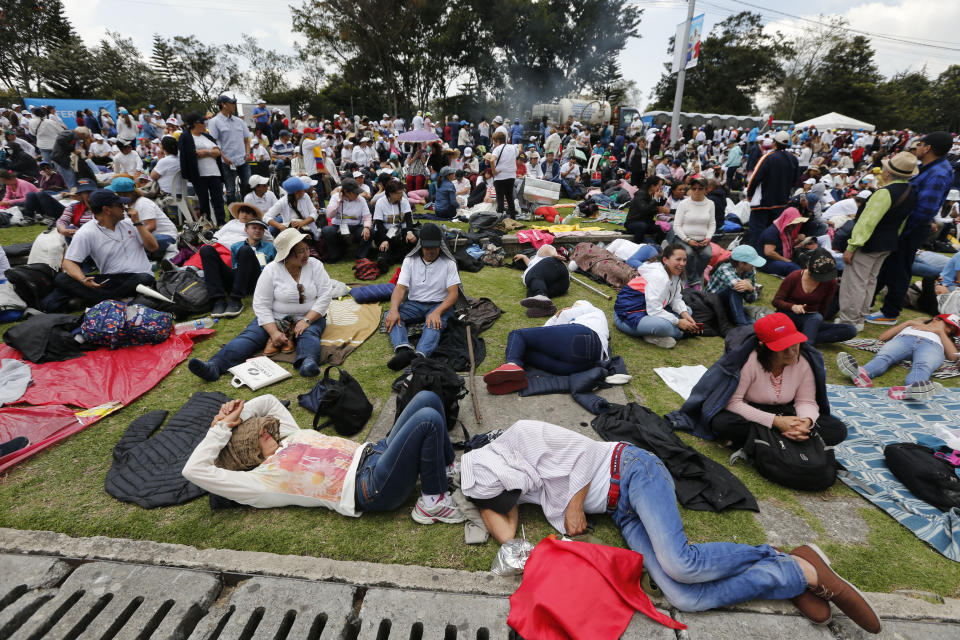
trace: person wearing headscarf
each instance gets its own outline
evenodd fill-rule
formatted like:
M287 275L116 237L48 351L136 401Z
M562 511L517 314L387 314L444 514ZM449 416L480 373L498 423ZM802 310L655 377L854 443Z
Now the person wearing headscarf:
M781 276L785 276L802 268L792 260L795 250L805 238L800 232L800 226L809 219L801 216L796 207L788 207L770 226L766 228L760 236L760 241L763 251L763 256L768 262L759 269L765 273Z

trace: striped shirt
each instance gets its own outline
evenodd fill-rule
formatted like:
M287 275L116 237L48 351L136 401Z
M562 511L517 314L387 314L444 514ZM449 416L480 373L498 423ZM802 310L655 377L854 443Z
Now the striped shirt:
M461 488L465 496L472 498L493 498L505 491L519 489L521 493L520 502L540 504L547 519L558 531L565 533L564 512L576 493L590 484L584 507L585 513L604 513L610 482L610 461L617 443L596 441L566 428L535 420L519 420L489 445L466 453L461 460Z

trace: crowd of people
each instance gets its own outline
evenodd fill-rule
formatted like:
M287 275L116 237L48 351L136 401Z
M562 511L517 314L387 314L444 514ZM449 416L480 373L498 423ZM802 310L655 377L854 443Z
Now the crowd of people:
M160 114L152 104L132 114L84 113L70 129L48 107L0 111L5 134L0 212L17 207L24 221L47 220L68 244L60 273L42 304L47 313L132 296L139 285L153 286L156 272L192 262L202 270L216 317L237 317L250 294L255 318L208 360L190 359L189 371L208 382L257 353L295 352L294 365L303 377L318 376L321 340L333 291L324 264L369 259L382 271L401 265L385 322L393 355L387 366L397 371L433 353L463 292L458 269L441 227L413 220L417 203L442 220L484 201L506 216L515 216L518 180L557 182L562 195L581 200L610 189L627 190L625 233L615 251L636 273L618 293L611 317L585 300L558 311L553 299L566 294L571 279L563 256L550 244L520 258L528 317L549 317L544 326L510 331L502 365L483 376L491 395L526 389L529 368L554 376L574 376L611 359L610 321L619 332L665 349L704 330L684 298L691 292L717 296L734 326L752 325L755 340L716 363L735 381L709 417L709 428L721 443L740 448L752 428L774 429L798 443L818 434L828 446L844 441L846 428L825 405L823 358L814 345L852 339L868 323L895 325L880 337L888 343L866 366L841 352L837 368L861 387L904 358L914 362L904 385L890 389L892 397L925 401L936 391L929 376L945 358L955 360L960 317L948 314L897 324L914 268L930 268L930 257L914 262L922 248L941 250L956 233L960 195L953 167L960 145L949 133L891 132L686 128L672 145L668 128L547 122L532 127L497 116L473 124L452 114L435 123L429 111L404 119L289 116L258 103L253 130L237 115L235 99L220 95L216 113ZM831 600L867 631L879 632L881 623L865 598L832 571L819 549L803 546L788 554L766 545L688 544L677 509L671 479L655 456L631 445L594 442L543 421L520 420L490 445L455 460L438 396L424 391L408 404L388 437L370 446L301 429L273 396L226 403L182 473L209 492L256 507L325 506L347 515L396 509L421 482L412 518L422 524L463 522L464 515L449 494L455 477L496 540L515 537L518 503L539 503L555 528L569 536L584 532L586 513L609 513L674 606L697 611L757 597L790 598L816 623L829 619ZM183 246L164 197L191 193L213 233L199 249ZM758 270L783 279L772 300L775 313L757 315ZM734 215L747 240L725 251L717 244ZM960 261L947 259L938 288L955 290ZM407 144L398 139L406 130L434 133L435 141ZM423 333L414 345L406 327L423 321ZM871 314L875 293L885 287L883 306Z

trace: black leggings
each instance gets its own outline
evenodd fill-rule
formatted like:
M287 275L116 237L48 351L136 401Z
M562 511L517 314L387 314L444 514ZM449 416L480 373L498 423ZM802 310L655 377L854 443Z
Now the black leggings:
M57 220L63 212L65 207L50 195L41 191L35 192L27 193L23 206L23 214L25 218L32 218L39 215L46 218Z
M742 447L752 426L757 424L736 413L726 410L722 410L711 419L711 428L720 442L730 441L733 448L738 449ZM827 446L833 446L843 441L847 435L847 428L841 420L831 415L819 415L815 427ZM795 416L796 412L792 404L782 405L754 405L758 409L781 415Z
M570 275L568 270L560 259L552 257L545 257L534 265L526 274L526 282L527 296L532 297L538 295L543 295L551 298L563 295L567 292L570 282Z
M204 274L204 279L211 299L222 299L229 295L239 298L253 292L261 272L261 268L254 249L248 245L240 248L237 252L237 263L231 268L226 265L215 248L211 245L205 245L200 248L199 253Z
M514 187L515 179L511 178L510 179L496 180L494 182L497 204L497 213L503 213L506 207L507 215L512 218L516 216L516 211L514 203Z

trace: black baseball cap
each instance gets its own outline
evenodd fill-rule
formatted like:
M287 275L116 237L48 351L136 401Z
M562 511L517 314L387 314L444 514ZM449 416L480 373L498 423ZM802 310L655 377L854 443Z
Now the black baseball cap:
M950 151L953 141L952 137L947 131L936 131L925 135L922 139L923 143L930 145L934 153L938 156L944 156Z
M220 95L217 99L216 104L219 106L225 103L229 103L236 104L237 102L236 98L233 98L229 96L224 94L225 95Z
M91 193L89 200L91 209L97 210L103 207L118 204L126 204L130 202L129 198L121 197L111 190L105 189L97 189Z
M97 184L92 180L83 178L77 180L75 186L72 191L74 194L86 192L92 192L97 190Z
M433 248L440 247L442 244L443 235L441 229L436 225L431 223L427 223L422 226L420 234L420 243L423 248Z
M808 268L813 279L818 282L827 282L833 280L837 277L837 271L836 260L830 252L823 248L816 248L809 257Z
M351 178L344 178L341 183L341 188L344 192L349 193L360 193L361 189L360 185L355 179Z

